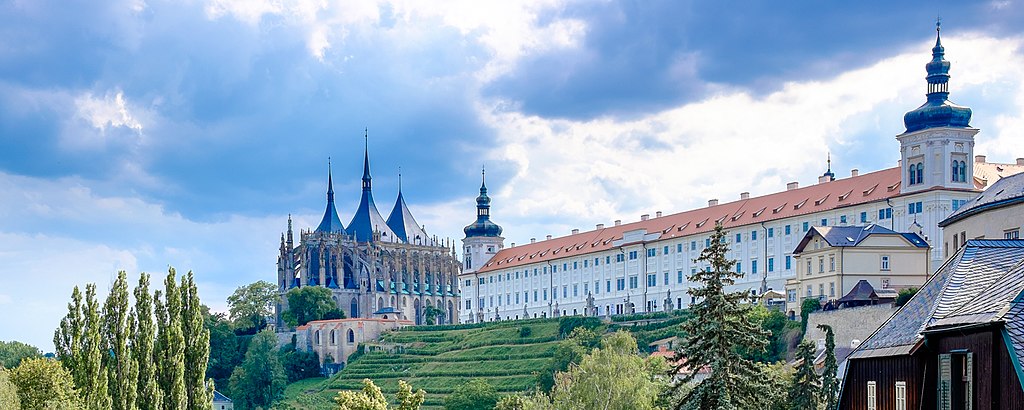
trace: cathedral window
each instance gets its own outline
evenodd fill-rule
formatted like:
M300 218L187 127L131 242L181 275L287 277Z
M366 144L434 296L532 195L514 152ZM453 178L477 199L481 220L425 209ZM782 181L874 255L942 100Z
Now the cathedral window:
M355 341L354 333L352 329L349 329L347 333L347 340L348 344L353 344Z

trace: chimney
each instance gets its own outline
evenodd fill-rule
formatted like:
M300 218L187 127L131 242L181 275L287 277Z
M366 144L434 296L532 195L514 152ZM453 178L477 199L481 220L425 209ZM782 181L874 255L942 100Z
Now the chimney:
M851 177L857 177L859 174L859 170L855 168L851 170Z
M655 217L658 218L662 217L662 211L656 211Z
M531 245L532 244L536 243L536 238L531 238L530 241Z
M902 159L901 159L897 161L897 166L898 168L902 168Z
M1017 158L1016 160L1016 164L1019 165L1024 165L1024 158Z
M547 236L546 234L546 240L550 240L552 239L552 235L548 234Z
M596 227L597 230L604 229L604 224L597 224Z
M710 199L708 202L708 207L717 206L719 203L718 199Z
M744 192L740 193L740 199L743 200L749 199L750 195L750 193L748 192Z
M516 244L515 242L512 242L510 247L513 248L517 245Z
M986 161L986 156L984 155L975 155L975 162L978 163L985 163Z
M647 221L649 218L649 214L645 214L641 215L641 221Z
M788 192L788 190L791 190L798 189L799 187L799 182L789 182L786 187Z
M614 222L614 226L620 226L621 224L621 220L615 220Z
M572 229L571 234L574 235L578 234L579 233L579 229L578 228L576 229Z
M823 175L818 177L818 182L819 184L827 182L829 180L827 176L826 176Z

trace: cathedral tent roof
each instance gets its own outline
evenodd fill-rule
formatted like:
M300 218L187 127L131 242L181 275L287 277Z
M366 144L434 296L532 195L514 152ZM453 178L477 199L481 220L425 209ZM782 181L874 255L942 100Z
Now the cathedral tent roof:
M399 191L395 205L386 222L387 224L396 235L396 237L407 243L422 245L429 245L433 242L415 220L405 201L400 186Z
M375 231L380 231L380 241L391 242L400 242L402 241L388 225L375 206L372 195L371 182L368 160L368 152L364 150L364 169L362 179L362 192L359 205L351 221L348 226L347 233L355 237L356 241L363 242L367 242L373 240L373 235Z
M333 186L332 177L329 165L329 175L327 197L327 206L321 222L315 231L320 232L339 233L344 232L344 228L337 213L335 206Z

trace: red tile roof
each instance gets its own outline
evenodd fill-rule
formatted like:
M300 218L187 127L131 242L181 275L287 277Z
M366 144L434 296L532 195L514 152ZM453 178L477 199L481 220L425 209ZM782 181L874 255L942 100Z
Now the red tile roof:
M722 204L682 212L657 218L604 228L519 246L502 249L483 266L479 269L480 273L604 251L615 248L612 241L621 240L625 232L645 229L648 234L659 234L658 240L687 236L713 231L716 222L722 223L725 228L735 227L804 215L870 202L881 201L900 194L901 168L895 167L857 176Z

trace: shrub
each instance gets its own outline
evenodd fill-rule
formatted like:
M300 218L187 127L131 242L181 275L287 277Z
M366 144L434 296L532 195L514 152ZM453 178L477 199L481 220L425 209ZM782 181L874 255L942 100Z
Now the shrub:
M567 316L559 319L559 337L563 338L569 335L572 331L578 327L582 327L588 329L595 329L601 326L602 324L601 320L595 317Z
M911 287L911 288L904 289L899 292L895 301L895 306L900 307L904 306L916 293L919 289Z
M520 338L524 338L528 337L532 335L532 329L528 326L524 326L519 329L519 336Z

